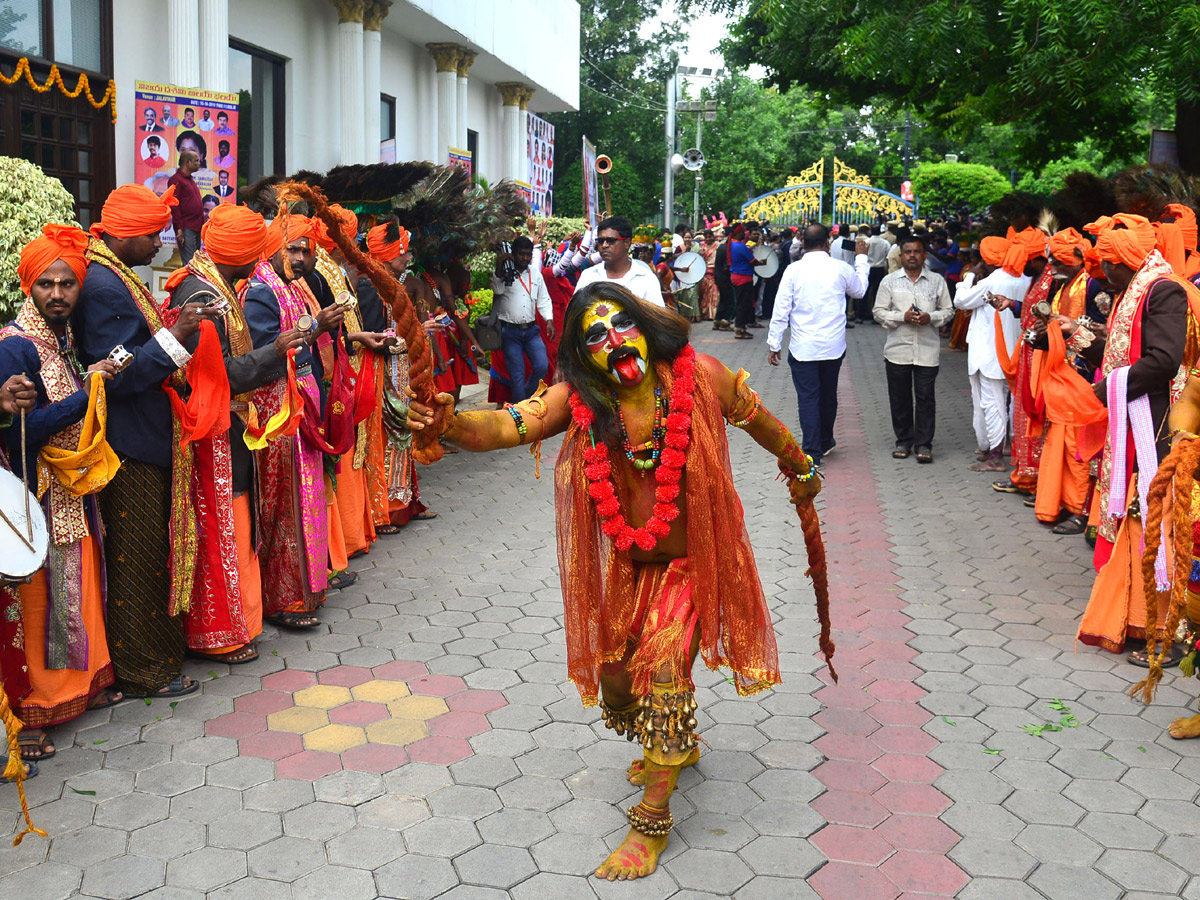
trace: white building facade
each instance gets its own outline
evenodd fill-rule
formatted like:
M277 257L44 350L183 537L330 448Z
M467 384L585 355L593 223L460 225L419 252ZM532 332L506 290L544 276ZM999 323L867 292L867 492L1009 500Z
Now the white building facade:
M323 171L339 164L379 162L382 142L394 138L394 159L447 162L449 147L473 151L473 170L490 180L525 177L525 111L564 111L578 108L579 6L574 0L218 0L118 0L111 6L114 41L113 76L118 86L118 122L134 116L133 84L140 80L218 91L250 91L253 144L249 177L308 169ZM120 151L123 136L118 128L116 162L118 184L133 179L133 161Z

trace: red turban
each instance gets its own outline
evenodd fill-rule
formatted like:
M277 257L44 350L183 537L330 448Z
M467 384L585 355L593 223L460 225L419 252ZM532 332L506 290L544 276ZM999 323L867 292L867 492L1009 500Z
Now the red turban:
M1189 207L1175 202L1167 206L1160 221L1154 224L1157 234L1156 246L1177 274L1189 276L1189 257L1196 252L1198 232L1196 215ZM1165 221L1168 217L1172 221Z
M276 217L267 227L267 241L262 253L263 258L269 258L285 246L283 227L286 221L287 231L287 244L305 237L310 240L310 246L317 240L313 220L301 215L290 214Z
M1056 261L1064 265L1080 265L1085 254L1091 245L1082 234L1071 226L1056 233L1049 239L1049 249L1050 253Z
M103 206L100 222L92 225L90 231L98 238L106 233L117 238L129 238L145 236L159 232L171 221L171 208L179 204L172 184L161 197L142 185L130 184L119 187L111 192Z
M382 262L386 262L394 259L408 250L409 242L409 232L401 226L395 226L399 234L399 239L388 243L387 234L390 226L386 224L375 226L368 231L366 240L368 249L371 255Z
M1111 217L1105 216L1085 226L1086 230L1097 236L1096 251L1102 261L1125 265L1135 271L1139 269L1155 246L1157 238L1156 230L1146 218L1139 215L1121 213Z
M83 282L88 264L85 255L89 240L88 235L77 227L58 224L47 224L42 227L43 234L25 245L21 252L18 267L18 275L22 292L28 296L33 283L52 265L59 260L65 261L79 281Z
M262 216L246 207L224 204L213 209L201 231L204 248L213 262L221 265L240 266L257 261L261 256L267 240L266 224Z

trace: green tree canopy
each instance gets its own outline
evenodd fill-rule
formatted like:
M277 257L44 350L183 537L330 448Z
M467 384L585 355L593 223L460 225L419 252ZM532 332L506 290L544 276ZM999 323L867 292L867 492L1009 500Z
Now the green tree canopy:
M1011 123L1013 146L1021 161L1034 166L1069 153L1078 141L1089 137L1106 159L1144 156L1150 125L1169 127L1173 103L1182 165L1200 171L1200 5L1193 0L746 0L694 0L693 5L743 10L726 48L726 59L740 65L763 64L779 87L804 84L834 104L866 105L883 99L908 107L942 133L958 140L972 138L983 125Z
M953 213L965 205L973 212L980 212L1011 191L1009 180L992 167L978 164L941 162L920 164L913 176L913 189L920 202L920 212L926 216L934 216L945 213Z

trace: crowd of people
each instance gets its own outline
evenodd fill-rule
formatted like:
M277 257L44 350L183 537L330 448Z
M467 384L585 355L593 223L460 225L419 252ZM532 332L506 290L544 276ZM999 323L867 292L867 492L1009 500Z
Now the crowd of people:
M41 500L50 537L45 568L25 583L0 587L0 677L24 728L19 737L21 756L32 765L56 753L47 728L130 697L178 698L199 688L181 669L187 655L234 665L252 661L264 620L293 630L317 628L325 594L353 583L348 561L412 520L434 516L422 506L403 416L407 398L408 352L387 304L342 248L359 244L398 281L414 282L407 231L391 220L362 230L354 212L332 206L343 235L334 236L324 221L283 211L269 222L247 206L219 206L202 229L202 246L166 281L167 301L157 301L133 269L149 264L162 246L159 233L171 218L175 197L132 184L113 191L91 231L51 224L21 251L19 272L26 299L13 322L0 331L0 406L5 467L20 475ZM432 345L456 353L460 327L470 341L464 313L447 299L467 293L447 271L418 273L440 304L421 315ZM440 388L456 391L453 366L443 357Z

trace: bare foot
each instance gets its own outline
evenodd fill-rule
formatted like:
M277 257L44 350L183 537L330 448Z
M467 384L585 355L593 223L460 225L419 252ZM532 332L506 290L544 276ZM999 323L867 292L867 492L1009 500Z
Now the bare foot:
M627 779L631 784L642 787L645 783L644 764L644 758L639 758L632 762L626 774ZM681 768L687 768L695 765L699 758L699 747L696 746L681 765Z
M659 856L667 846L669 836L650 837L632 828L619 847L594 872L595 876L609 881L634 879L652 874L656 869Z
M992 459L990 458L968 466L968 470L976 472L1004 472L1008 471L1008 464L1002 459Z
M1186 739L1200 737L1200 715L1190 717L1177 719L1168 727L1168 732L1173 739Z

